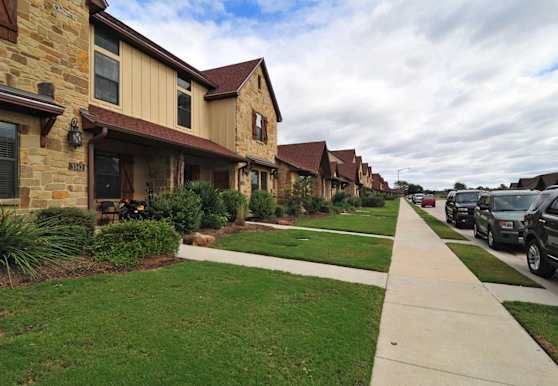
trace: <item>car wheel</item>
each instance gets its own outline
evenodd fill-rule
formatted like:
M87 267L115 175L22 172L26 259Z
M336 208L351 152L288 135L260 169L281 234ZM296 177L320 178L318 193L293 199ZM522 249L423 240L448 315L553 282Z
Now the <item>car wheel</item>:
M474 236L476 239L480 239L482 238L480 233L478 231L477 225L475 222L474 227Z
M548 263L546 255L542 251L540 246L536 239L532 239L528 244L527 249L527 263L530 271L535 274L544 278L549 278L553 276L556 270Z
M488 244L490 248L494 250L498 250L499 249L499 245L495 238L493 233L491 229L489 229L488 232Z

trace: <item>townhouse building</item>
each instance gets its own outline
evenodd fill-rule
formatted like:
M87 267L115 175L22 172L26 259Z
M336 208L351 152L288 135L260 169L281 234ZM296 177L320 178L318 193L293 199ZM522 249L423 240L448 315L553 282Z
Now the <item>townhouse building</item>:
M174 189L189 181L206 180L221 189L237 189L249 196L254 190L266 190L277 194L277 130L282 118L264 58L218 68L200 71L104 11L109 4L101 0L78 2L71 0L56 1L1 0L5 6L0 8L0 57L5 58L0 64L0 204L23 211L55 206L97 207L100 201L118 201L125 198L144 199L150 194Z

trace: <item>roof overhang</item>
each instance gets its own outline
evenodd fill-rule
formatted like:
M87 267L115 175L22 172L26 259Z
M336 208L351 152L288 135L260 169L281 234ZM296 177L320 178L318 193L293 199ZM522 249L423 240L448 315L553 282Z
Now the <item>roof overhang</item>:
M245 158L209 140L203 138L180 132L176 130L144 121L117 113L109 112L114 118L99 117L92 109L100 109L90 106L90 110L81 109L81 114L84 121L84 130L94 130L100 128L105 127L112 131L145 139L153 142L171 145L180 149L190 150L200 155L204 154L229 160L235 162L245 161ZM155 128L157 135L145 128L149 126Z
M40 141L41 147L46 147L47 143L47 137L55 122L58 116L62 115L65 111L64 107L55 103L52 98L42 95L33 93L7 86L0 85L0 108L4 108L9 110L39 117L40 121L41 136Z
M276 160L281 162L287 165L292 169L293 169L299 173L303 173L307 175L317 176L317 173L313 171L303 167L302 166L297 164L291 160L286 159L278 156L276 156Z
M278 168L276 163L256 156L249 155L245 157L248 161L250 167L253 164L273 169L277 169Z
M87 0L87 5L89 8L91 16L92 15L105 10L109 5L107 1L103 0Z

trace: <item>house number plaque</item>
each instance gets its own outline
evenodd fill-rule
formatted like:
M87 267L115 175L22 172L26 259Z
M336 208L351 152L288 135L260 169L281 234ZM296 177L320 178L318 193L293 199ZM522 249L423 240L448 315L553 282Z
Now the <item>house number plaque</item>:
M84 172L86 171L86 167L85 163L79 162L69 162L69 170L71 171L80 172Z

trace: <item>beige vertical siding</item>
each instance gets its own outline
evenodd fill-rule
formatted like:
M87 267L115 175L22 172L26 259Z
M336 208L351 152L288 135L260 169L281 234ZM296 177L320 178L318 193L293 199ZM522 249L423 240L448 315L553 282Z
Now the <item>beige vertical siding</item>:
M177 75L176 71L124 42L121 42L120 59L121 86L120 93L120 105L118 106L96 100L94 96L94 32L92 26L91 41L91 72L90 103L130 116L206 138L210 138L210 131L209 106L204 97L207 92L206 88L196 82L192 82L192 128L188 130L177 126Z
M209 139L235 152L236 132L236 98L227 98L229 99L216 100L208 103L209 109Z

